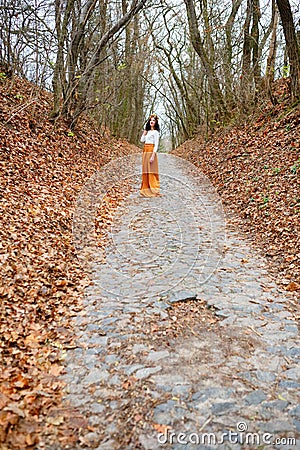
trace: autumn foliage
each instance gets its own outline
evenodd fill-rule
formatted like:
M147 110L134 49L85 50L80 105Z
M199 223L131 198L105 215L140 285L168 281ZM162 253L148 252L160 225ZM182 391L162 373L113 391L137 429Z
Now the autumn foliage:
M22 449L34 447L42 435L56 434L56 442L71 444L76 437L76 431L84 425L83 419L66 410L61 411L60 404L62 384L58 378L62 371L64 350L73 345L72 325L71 320L80 306L83 289L88 281L77 258L72 239L72 217L76 198L84 184L93 173L115 156L136 152L136 148L126 143L103 137L89 122L82 120L74 132L69 131L64 122L53 123L48 120L51 104L51 96L25 81L18 79L0 79L1 168L0 239L1 280L0 291L0 449Z

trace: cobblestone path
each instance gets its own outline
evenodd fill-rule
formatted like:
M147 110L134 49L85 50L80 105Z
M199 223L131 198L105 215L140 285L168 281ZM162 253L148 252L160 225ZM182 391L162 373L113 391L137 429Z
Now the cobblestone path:
M89 447L103 450L124 449L234 449L249 448L300 449L299 362L300 353L298 327L286 306L289 294L280 292L268 274L265 261L235 229L227 229L219 200L202 175L190 172L190 167L179 159L166 155L158 155L163 197L150 199L139 198L139 173L135 178L134 190L126 199L114 217L105 263L95 251L91 259L93 283L86 291L83 310L76 320L78 348L68 351L66 363L66 400L86 414L93 430L84 437ZM147 331L147 323L155 323L161 330L172 317L172 309L177 302L195 298L205 302L208 309L220 319L212 326L203 326L187 338L155 339ZM131 441L121 445L120 434L126 430L126 413L136 424ZM140 403L145 396L146 415L139 417L138 401L134 400L134 390L141 392Z

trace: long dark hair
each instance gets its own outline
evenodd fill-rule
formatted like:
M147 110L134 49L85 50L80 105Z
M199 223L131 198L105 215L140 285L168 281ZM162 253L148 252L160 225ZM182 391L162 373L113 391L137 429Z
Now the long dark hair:
M160 129L158 122L158 118L156 114L151 114L149 118L147 122L146 121L145 130L147 131L151 130L150 121L153 117L155 120L155 122L154 129L158 131L159 133Z

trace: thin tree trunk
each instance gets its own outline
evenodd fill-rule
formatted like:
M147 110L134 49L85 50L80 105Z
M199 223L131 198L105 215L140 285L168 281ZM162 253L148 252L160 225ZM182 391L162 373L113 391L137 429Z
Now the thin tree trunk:
M225 25L226 45L226 64L225 69L226 91L226 95L227 101L232 107L234 102L234 97L232 89L232 56L233 52L232 45L232 30L235 18L243 0L237 0L233 2L231 12L229 16Z
M52 83L54 96L52 112L51 113L51 117L55 118L59 115L60 109L60 103L63 89L66 81L65 79L64 56L64 51L65 43L67 36L67 27L71 14L74 4L74 0L69 0L67 3L64 15L62 18L62 12L60 0L55 0L55 24L58 41L57 46L58 46L57 51L56 59Z
M241 92L242 108L245 112L247 109L247 105L251 88L252 75L251 68L251 45L250 26L252 14L252 0L247 0L247 4L246 17L244 25L244 33L243 52L242 59Z
M275 0L273 0L272 6L273 12L272 16L274 17L273 22L273 28L270 42L268 58L267 57L266 78L266 85L269 97L273 104L275 105L277 102L272 92L272 84L274 80L275 63L277 47L277 29L279 17L277 6L275 4Z
M300 57L298 44L293 19L292 13L290 5L289 0L276 0L280 15L283 27L287 49L290 67L290 75L291 83L290 88L291 92L292 100L296 100L300 98Z
M193 0L185 0L189 26L191 42L196 52L200 58L206 74L215 105L216 105L221 116L226 117L228 113L227 108L214 68L212 67L208 57L205 51L201 38L198 27L196 13L195 8Z
M261 72L259 60L259 20L261 16L260 9L259 0L253 0L252 15L253 20L251 32L252 48L252 62L254 78L255 88L255 99L257 99L257 95L260 87Z

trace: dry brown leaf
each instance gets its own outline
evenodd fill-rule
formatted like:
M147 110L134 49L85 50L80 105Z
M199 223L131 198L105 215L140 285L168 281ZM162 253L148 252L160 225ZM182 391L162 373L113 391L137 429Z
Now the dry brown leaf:
M56 364L52 364L49 372L52 376L53 375L57 377L64 371L64 367L60 365Z
M172 427L168 425L158 424L154 423L153 425L152 423L153 428L159 433L165 434L169 433L167 432L172 429Z
M18 404L16 403L9 403L4 407L3 411L7 411L12 412L19 416L23 418L25 417L25 414L23 410L19 408Z
M286 286L286 290L292 292L294 292L300 290L300 284L292 281Z

